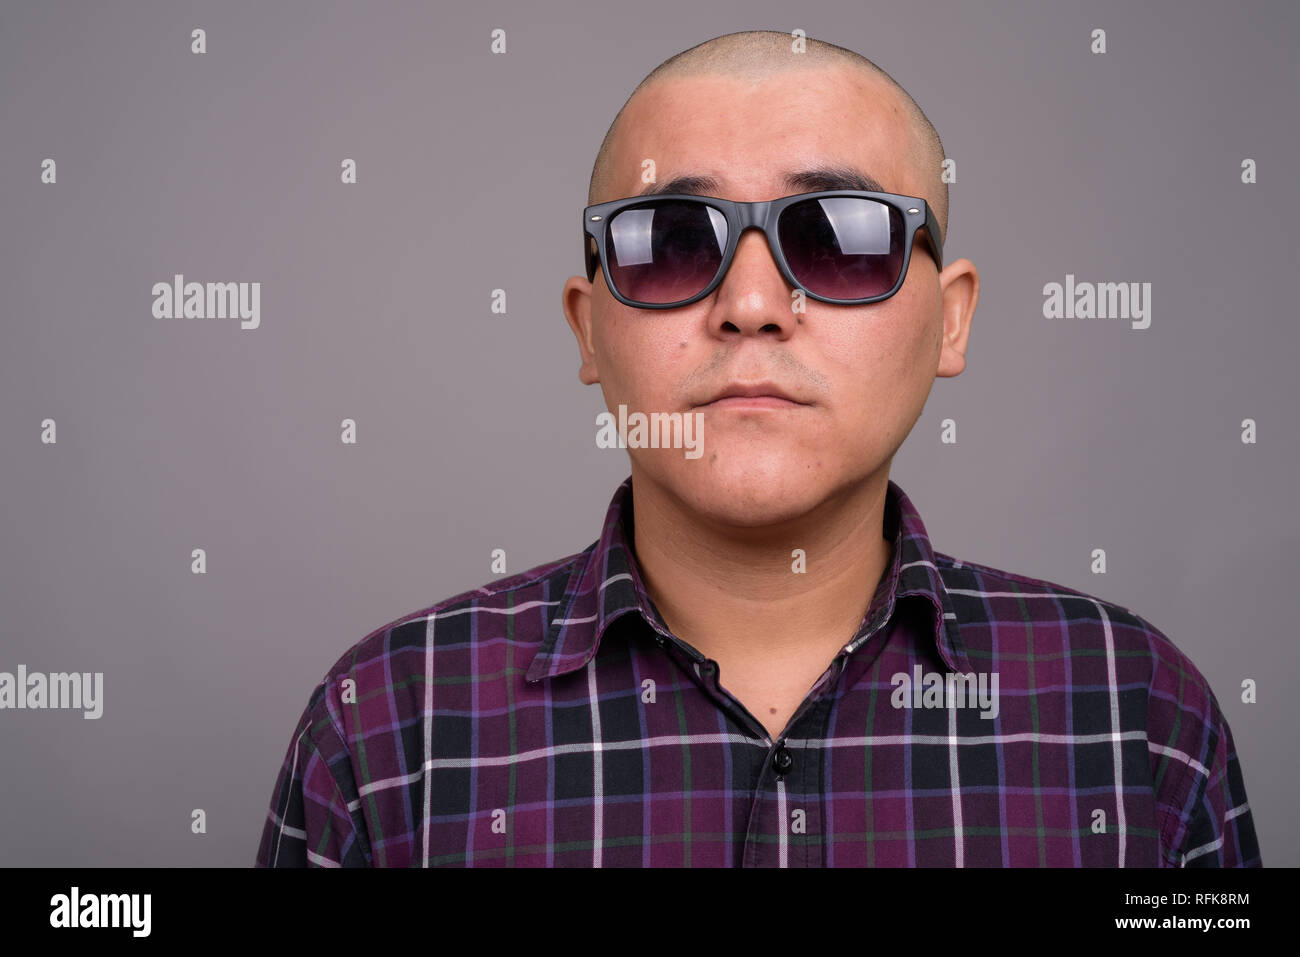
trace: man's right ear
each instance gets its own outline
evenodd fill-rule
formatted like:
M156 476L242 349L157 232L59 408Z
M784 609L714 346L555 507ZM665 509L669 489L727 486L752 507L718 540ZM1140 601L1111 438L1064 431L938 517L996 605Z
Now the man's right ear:
M562 291L562 309L579 347L580 357L579 380L585 384L594 384L600 382L596 360L591 306L594 283L574 274L567 280Z

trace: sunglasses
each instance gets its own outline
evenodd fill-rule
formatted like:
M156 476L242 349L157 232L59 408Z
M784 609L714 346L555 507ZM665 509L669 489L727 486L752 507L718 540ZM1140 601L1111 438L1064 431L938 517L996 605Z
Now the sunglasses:
M718 286L730 266L742 231L755 226L763 231L777 267L786 281L813 299L834 304L857 305L881 301L895 294L905 281L915 234L922 226L936 266L942 268L942 235L932 211L924 199L882 192L830 190L797 194L769 201L741 202L692 194L666 194L630 197L585 207L583 218L587 280L594 281L598 261L609 289L618 301L637 308L664 309L687 305L705 297Z

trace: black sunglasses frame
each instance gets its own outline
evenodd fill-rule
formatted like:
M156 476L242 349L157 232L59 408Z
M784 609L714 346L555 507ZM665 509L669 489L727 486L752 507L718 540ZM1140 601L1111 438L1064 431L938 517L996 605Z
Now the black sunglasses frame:
M795 194L769 201L741 202L697 194L653 194L628 197L586 207L583 213L583 241L587 279L594 282L597 262L601 266L607 287L619 302L636 308L651 309L678 308L701 300L716 289L728 272L742 232L750 228L759 228L764 232L773 258L780 272L788 283L817 301L842 305L859 305L881 301L893 296L902 286L908 273L912 248L917 231L922 228L937 268L942 269L942 234L932 210L923 198L880 192L849 190L826 190ZM905 226L903 262L895 285L884 294L858 299L835 299L820 295L806 288L796 279L783 253L776 230L782 212L794 204L827 197L854 197L875 200L898 210ZM666 200L684 200L712 206L724 215L728 224L727 243L717 275L703 290L689 298L669 303L647 303L629 299L618 290L612 278L604 254L607 224L617 213L626 209L650 206Z

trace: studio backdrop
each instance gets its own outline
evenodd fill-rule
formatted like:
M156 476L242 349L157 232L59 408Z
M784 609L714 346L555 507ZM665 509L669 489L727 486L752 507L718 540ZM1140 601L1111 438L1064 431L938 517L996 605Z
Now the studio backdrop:
M626 450L597 447L601 390L578 382L578 351L559 304L564 279L583 270L580 224L594 157L609 123L637 83L664 58L717 35L748 29L799 31L868 56L905 86L940 131L949 163L950 225L944 253L976 263L982 285L964 373L937 381L891 472L917 505L939 551L1073 587L1134 610L1171 638L1206 675L1232 728L1266 865L1300 864L1295 816L1297 644L1297 227L1297 5L1287 2L915 2L701 3L167 2L5 2L0 17L0 674L85 675L82 699L0 708L0 865L251 865L294 724L323 674L353 644L389 620L592 544L614 488L630 472ZM239 304L219 316L185 308L191 282ZM1106 309L1071 309L1084 285L1126 292Z

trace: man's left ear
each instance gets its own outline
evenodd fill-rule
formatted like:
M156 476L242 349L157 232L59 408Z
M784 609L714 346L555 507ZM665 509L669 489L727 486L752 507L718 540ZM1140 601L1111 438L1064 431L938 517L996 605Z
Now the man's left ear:
M967 347L973 317L978 301L980 284L978 270L970 260L962 258L950 262L939 274L943 328L940 360L937 375L942 376L955 376L964 370Z

